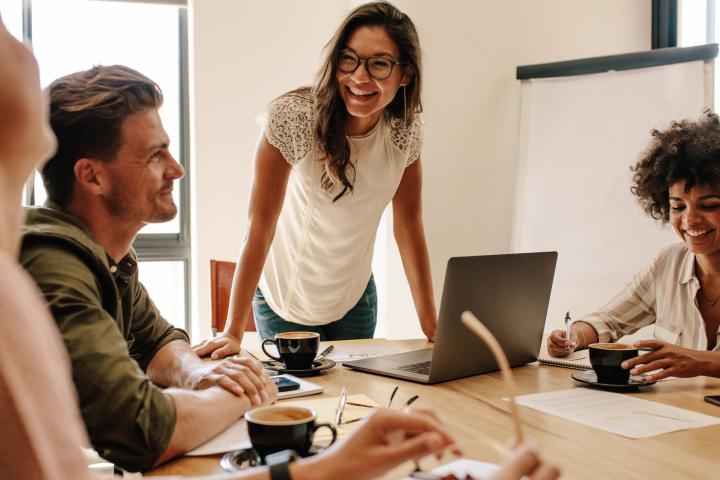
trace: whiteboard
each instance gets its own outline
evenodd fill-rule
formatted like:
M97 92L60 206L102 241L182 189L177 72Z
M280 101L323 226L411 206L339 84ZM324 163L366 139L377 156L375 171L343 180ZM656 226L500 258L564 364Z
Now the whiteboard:
M670 226L662 227L645 214L630 191L632 173L630 169L651 139L650 130L666 128L673 119L698 118L705 108L707 77L712 75L711 64L695 61L670 65L587 75L526 80L521 83L521 114L518 170L513 225L513 251L520 252L558 250L558 262L545 331L563 327L565 312L569 310L574 319L598 309L617 293L634 274L650 262L661 248L678 240Z

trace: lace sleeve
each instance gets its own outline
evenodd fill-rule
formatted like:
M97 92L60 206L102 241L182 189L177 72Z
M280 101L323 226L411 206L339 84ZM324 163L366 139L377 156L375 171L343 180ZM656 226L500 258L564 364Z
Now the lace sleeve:
M269 143L277 148L289 164L294 165L304 158L311 148L313 139L312 100L303 96L291 94L286 94L276 99L269 105L267 114L258 121L265 130L265 134Z
M419 115L416 115L414 120L410 126L401 125L393 129L392 138L392 142L398 149L404 153L406 160L406 167L409 166L419 158L424 139L424 126Z

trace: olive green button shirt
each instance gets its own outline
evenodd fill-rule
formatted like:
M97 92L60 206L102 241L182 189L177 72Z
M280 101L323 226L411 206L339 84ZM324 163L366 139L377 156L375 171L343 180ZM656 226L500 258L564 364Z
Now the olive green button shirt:
M117 264L111 259L86 228L76 218L50 202L46 207L28 209L28 216L23 232L21 263L38 285L48 303L71 359L73 378L78 393L81 412L93 446L101 456L128 470L146 470L152 467L168 445L175 426L175 411L172 399L150 381L144 373L156 352L169 342L176 340L189 341L185 332L172 326L162 317L138 279L137 258L132 250Z

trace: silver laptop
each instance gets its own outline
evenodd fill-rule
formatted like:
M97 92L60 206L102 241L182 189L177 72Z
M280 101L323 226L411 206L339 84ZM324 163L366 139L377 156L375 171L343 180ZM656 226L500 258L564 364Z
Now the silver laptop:
M448 261L434 348L347 362L343 366L356 370L430 384L500 370L487 346L461 323L460 314L467 309L473 312L495 336L504 350L512 367L521 366L538 359L557 258L557 252L530 253L452 258Z

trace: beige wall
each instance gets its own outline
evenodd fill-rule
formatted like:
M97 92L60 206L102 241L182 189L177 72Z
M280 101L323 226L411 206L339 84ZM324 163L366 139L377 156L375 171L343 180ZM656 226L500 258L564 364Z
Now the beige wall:
M395 4L411 16L419 29L424 55L426 145L422 154L424 168L424 217L438 305L447 260L450 256L509 252L510 248L519 119L519 83L515 79L515 67L521 65L646 50L650 48L651 1L616 0L592 1L565 0L395 0ZM196 0L191 3L191 49L193 124L193 245L194 309L192 334L195 340L209 336L209 258L235 259L243 236L254 146L259 131L252 120L268 101L285 91L312 80L322 47L348 9L359 2L348 0L267 0L260 2L233 0ZM381 229L376 273L380 299L379 335L394 337L419 336L419 330L390 229Z

